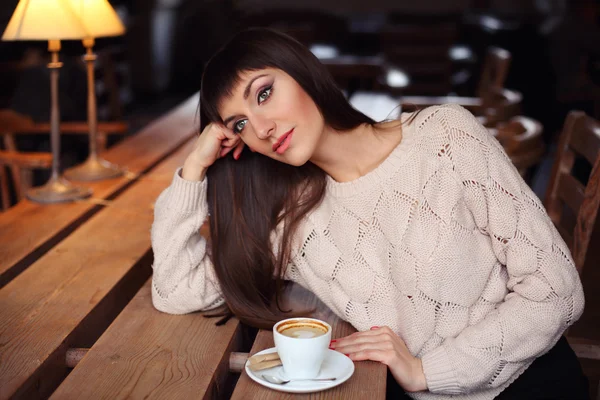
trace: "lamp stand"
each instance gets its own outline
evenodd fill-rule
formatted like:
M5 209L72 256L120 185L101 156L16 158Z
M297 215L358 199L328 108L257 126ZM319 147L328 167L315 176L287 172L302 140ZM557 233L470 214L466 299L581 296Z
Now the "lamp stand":
M97 113L95 87L94 72L94 64L97 57L93 52L94 41L93 37L82 40L86 50L86 55L84 56L87 66L88 100L88 115L89 137L89 155L87 160L78 166L69 169L65 172L65 176L70 179L78 181L93 181L114 178L122 175L123 171L119 167L104 160L98 156L97 147Z
M51 62L47 65L50 70L51 88L51 130L50 134L52 158L52 165L51 176L47 183L43 186L30 189L26 195L30 200L42 203L53 203L70 201L87 197L91 195L91 190L87 188L75 186L65 179L60 176L60 119L58 89L59 70L62 65L58 57L58 51L60 51L60 40L49 40L48 50L51 52Z

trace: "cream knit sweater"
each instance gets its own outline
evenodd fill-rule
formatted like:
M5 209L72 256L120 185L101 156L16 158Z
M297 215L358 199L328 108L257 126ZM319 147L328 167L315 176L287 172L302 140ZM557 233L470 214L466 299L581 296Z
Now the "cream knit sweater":
M520 375L534 359L550 349L569 325L580 317L584 304L582 286L567 247L554 227L539 200L521 178L499 145L468 111L455 104L424 109L411 124L404 126L402 141L376 169L351 182L338 183L329 177L325 200L304 221L298 233L286 278L295 281L313 292L339 316L361 331L374 326L388 325L405 341L412 354L421 357L429 391L410 394L416 399L492 399ZM164 312L178 314L215 307L223 302L199 227L207 217L206 182L184 181L177 172L172 183L157 199L152 230L152 243L155 255L152 294L155 307Z

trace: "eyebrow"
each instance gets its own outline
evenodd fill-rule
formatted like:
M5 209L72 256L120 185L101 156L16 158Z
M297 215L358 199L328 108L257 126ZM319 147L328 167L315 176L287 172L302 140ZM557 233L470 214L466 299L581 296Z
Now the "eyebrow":
M246 86L243 95L245 101L248 98L252 84L258 79L262 77L267 76L267 74L261 74L251 79ZM238 115L234 115L229 117L222 122L226 126L233 120L238 117Z

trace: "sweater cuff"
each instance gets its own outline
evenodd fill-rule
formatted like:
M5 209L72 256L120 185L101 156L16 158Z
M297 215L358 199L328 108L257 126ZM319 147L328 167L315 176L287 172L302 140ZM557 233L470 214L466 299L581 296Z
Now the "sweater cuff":
M207 207L207 180L206 176L202 181L192 181L186 180L181 177L181 172L182 168L180 167L175 172L171 186L171 191L169 201L170 205L177 209L194 212Z
M423 370L427 383L429 391L433 393L456 394L460 394L464 393L457 380L455 372L452 367L446 351L443 346L439 346L439 347L427 353L421 358Z

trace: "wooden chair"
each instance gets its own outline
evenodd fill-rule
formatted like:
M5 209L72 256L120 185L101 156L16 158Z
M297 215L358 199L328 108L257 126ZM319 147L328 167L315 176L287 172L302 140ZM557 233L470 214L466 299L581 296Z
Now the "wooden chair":
M0 135L5 135L10 134L14 135L25 134L49 134L50 130L50 123L42 122L35 122L28 116L9 109L0 109ZM128 131L128 124L125 122L98 122L98 150L101 154L106 149L107 139L108 135L125 135ZM87 122L61 122L60 127L61 134L70 134L89 135L89 126Z
M600 203L600 123L594 119L579 111L571 111L567 118L560 139L549 185L546 193L545 204L550 217L570 249L577 269L581 277L586 295L586 313L598 313L595 309L600 303L597 299L597 274L598 266L598 254L591 240L595 232L599 232L597 220ZM590 380L590 390L594 399L600 394L600 342L597 338L591 339L574 332L573 326L567 333L568 340L581 361L585 372ZM580 160L589 163L592 167L588 178L576 176L575 166ZM596 321L591 321L592 330L597 330L597 319L591 317ZM586 318L584 314L580 322Z
M457 103L468 109L476 115L482 117L484 124L489 127L493 127L499 122L507 121L511 118L519 115L521 110L522 96L520 92L504 88L504 85L510 64L511 56L509 52L499 48L493 47L488 50L477 91L476 97L450 96L440 96L436 97L424 96L402 96L401 102L402 106L414 105L420 107L426 107L432 105L450 103Z
M509 51L496 47L489 47L486 53L486 56L479 81L476 94L478 97L485 98L488 94L496 92L504 88L512 57Z
M512 117L508 122L499 123L496 128L490 128L490 132L495 136L502 145L507 154L521 175L527 180L530 170L540 163L545 151L545 146L542 138L543 128L540 122L531 118L523 116Z
M551 180L546 193L546 207L549 215L572 252L577 269L581 273L596 222L600 200L600 123L582 112L572 111L567 117L560 140L556 158L553 167ZM577 179L572 173L576 158L582 158L592 165L592 170L586 184Z
M440 96L435 97L425 96L402 96L400 100L400 105L402 108L414 106L421 108L436 105L451 103L459 104L467 109L480 118L483 124L487 127L493 127L500 122L505 122L521 114L522 95L520 92L506 88L497 90L491 88L491 92L484 97Z
M50 131L50 123L36 123L29 117L9 109L0 109L0 136L4 150L0 151L0 175L2 199L1 209L7 209L11 203L9 180L5 169L9 167L12 182L14 186L14 197L17 202L24 197L24 193L32 186L32 170L39 168L50 168L52 156L48 153L27 153L19 152L16 142L16 136L22 134L41 134L48 135ZM100 153L106 149L107 134L125 134L128 129L128 124L120 122L98 123L98 148ZM61 134L88 134L89 130L87 122L63 122L60 126Z
M11 191L9 176L6 169L9 168L12 181L14 188L14 195L16 202L20 201L31 184L32 176L32 171L39 168L46 169L51 168L52 160L52 155L49 153L38 152L32 153L23 153L12 151L0 150L0 191L1 195L0 202L0 211L4 211L12 204L11 197Z

